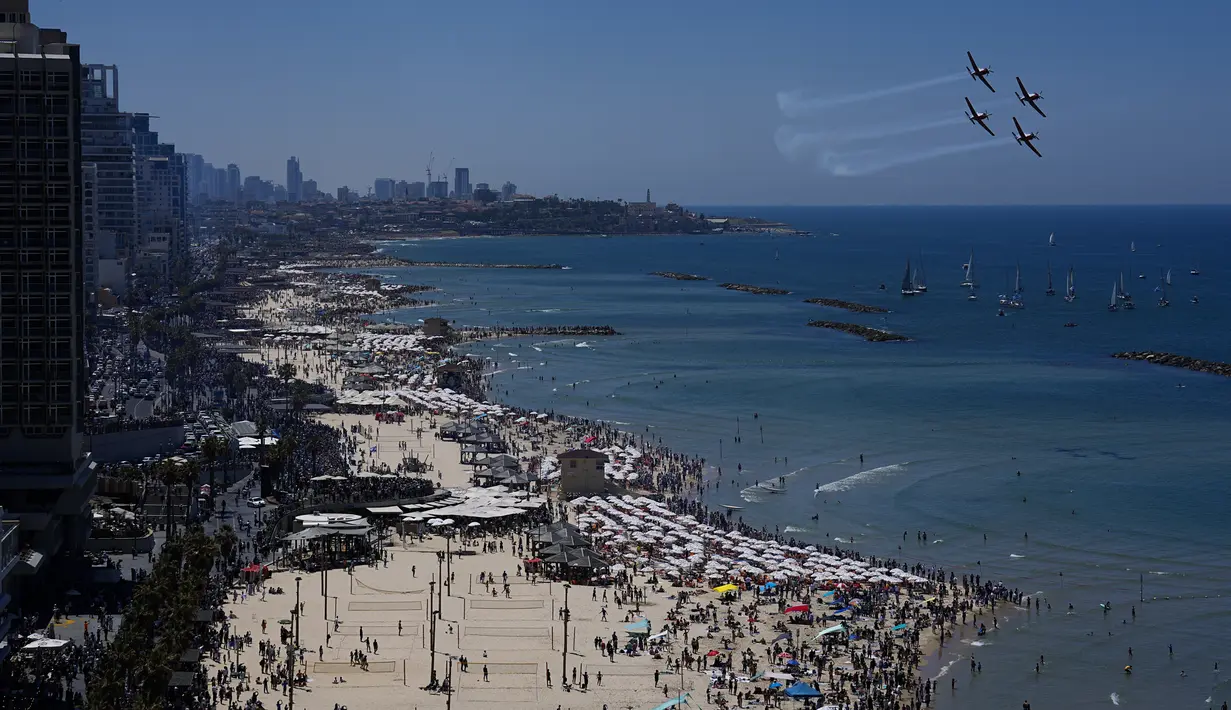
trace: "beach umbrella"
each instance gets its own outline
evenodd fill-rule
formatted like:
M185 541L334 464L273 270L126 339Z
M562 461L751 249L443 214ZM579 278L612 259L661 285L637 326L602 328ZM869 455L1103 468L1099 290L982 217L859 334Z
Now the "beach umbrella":
M717 587L713 588L713 591L717 593L722 593L733 592L738 590L738 586L733 584L728 583Z

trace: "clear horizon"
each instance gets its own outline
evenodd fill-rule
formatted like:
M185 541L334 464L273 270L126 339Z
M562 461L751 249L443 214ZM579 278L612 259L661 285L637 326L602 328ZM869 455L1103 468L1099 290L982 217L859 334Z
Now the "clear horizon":
M658 202L765 206L1227 204L1231 195L1223 158L1231 145L1218 117L1231 115L1231 99L1217 89L1231 53L1220 34L1231 17L1231 5L1201 0L1170 9L1146 2L1034 3L1024 20L1016 7L928 7L897 0L871 7L822 7L795 0L753 15L736 2L625 3L617 10L548 1L526 8L483 0L463 6L416 6L373 0L355 9L281 0L179 5L132 0L121 9L80 0L31 1L32 22L65 30L88 63L118 64L122 110L151 113L163 139L220 167L236 162L244 173L284 183L286 158L298 155L305 176L329 192L344 184L364 195L377 177L419 181L433 152L436 172L468 166L472 183L516 183L520 191L538 195L640 200L648 187ZM1039 135L1040 160L1009 138L1012 117ZM981 66L992 66L995 94L964 74L968 49ZM964 97L991 116L995 139L964 119ZM1017 75L1041 99L1045 119L1013 98Z

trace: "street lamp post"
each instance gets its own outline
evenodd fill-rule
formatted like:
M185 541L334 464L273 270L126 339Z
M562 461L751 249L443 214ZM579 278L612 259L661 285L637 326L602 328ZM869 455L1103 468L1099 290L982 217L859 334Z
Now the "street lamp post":
M451 553L450 549L451 541L451 536L446 536L446 550L445 555L447 576L443 578L451 594Z
M442 598L445 584L444 583L444 563L445 555L442 551L437 551L438 565L438 578L440 581L440 585L437 591L437 611L439 612L442 606Z
M564 606L562 610L564 632L563 637L562 655L561 682L563 684L567 678L568 629L568 625L570 614L568 603L568 593L571 586L567 581L563 586L564 588Z
M295 655L299 640L299 622L300 584L302 577L295 577L296 585L296 601L291 615L292 631L288 638L287 650L288 654L287 667L289 690L288 710L293 710L294 706L295 676Z
M433 609L435 580L429 581L429 624L430 646L430 679L429 683L434 681L436 676L435 669L436 629L436 611Z

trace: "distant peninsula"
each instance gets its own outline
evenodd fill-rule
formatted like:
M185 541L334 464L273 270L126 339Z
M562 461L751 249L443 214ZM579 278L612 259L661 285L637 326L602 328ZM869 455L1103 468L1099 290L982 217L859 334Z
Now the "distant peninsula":
M708 277L697 275L677 272L663 271L650 272L650 275L682 281L705 281L710 279Z
M792 292L784 289L734 283L723 283L718 285L728 290L737 291L761 295L788 295Z
M1205 360L1176 354L1161 352L1143 351L1131 352L1114 353L1112 357L1124 360L1138 361L1186 369L1197 372L1227 377L1231 377L1231 364Z
M834 321L817 320L808 322L808 326L835 330L862 337L866 340L872 342L907 342L911 340L906 336L888 331L855 324Z
M891 312L887 309L880 307L857 303L838 299L817 297L804 300L807 303L842 309L852 312L859 313L867 313L882 314Z

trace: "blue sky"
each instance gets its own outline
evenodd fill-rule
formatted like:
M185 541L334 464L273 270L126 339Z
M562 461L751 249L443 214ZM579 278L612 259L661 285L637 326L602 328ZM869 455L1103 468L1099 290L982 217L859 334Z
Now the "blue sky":
M649 187L657 200L696 204L1225 203L1231 193L1230 95L1225 88L1231 45L1225 38L1231 3L1211 1L1084 0L1025 2L730 2L726 0L464 2L228 0L200 3L159 0L30 0L36 24L66 29L87 62L119 64L122 108L159 115L156 127L180 149L283 183L287 156L299 155L304 173L328 190L344 184L365 190L376 177L422 180L429 152L436 152L436 168L470 166L472 182L515 182L524 193L639 199ZM967 49L992 70L996 94L963 76L928 89L844 104L792 120L778 108L780 91L829 100L961 73ZM993 114L996 148L971 145L991 138L970 123L944 121L964 110L963 95ZM1013 114L1040 136L1041 161L1008 138ZM1042 95L1046 120L1012 99L1015 74ZM784 154L774 136L812 136Z

